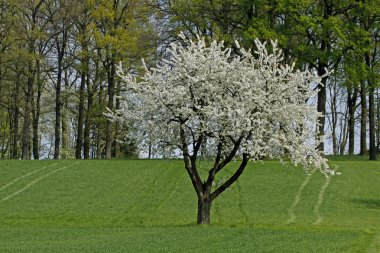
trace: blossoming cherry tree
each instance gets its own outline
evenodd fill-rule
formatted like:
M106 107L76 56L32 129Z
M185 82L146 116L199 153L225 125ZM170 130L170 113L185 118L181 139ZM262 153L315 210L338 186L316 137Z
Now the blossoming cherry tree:
M317 145L315 128L319 114L314 106L306 102L318 92L310 88L312 83L318 83L321 78L310 72L295 70L293 65L283 64L282 52L273 40L269 46L256 39L254 52L241 48L237 42L234 51L222 42L213 41L209 44L203 37L193 40L187 39L181 34L182 41L170 45L167 59L163 59L155 68L147 68L144 62L145 73L138 78L119 69L119 74L125 82L125 89L122 95L122 105L120 110L107 114L114 119L123 121L132 126L130 133L135 137L140 136L143 142L147 132L151 133L148 141L166 150L183 156L184 165L198 198L198 207L197 224L210 224L210 209L214 200L237 180L245 169L249 161L257 161L267 158L271 159L288 157L293 164L301 164L306 171L316 167L326 174L331 173L325 160L317 150ZM233 160L239 161L236 168L226 180L217 185L215 181L219 174ZM207 175L201 175L197 163L201 153L207 153L207 159L213 159Z

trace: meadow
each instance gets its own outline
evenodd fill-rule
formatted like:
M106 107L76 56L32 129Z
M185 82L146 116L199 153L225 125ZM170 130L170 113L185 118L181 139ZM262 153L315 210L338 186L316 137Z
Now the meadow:
M207 226L196 225L197 202L195 193L181 161L171 160L102 160L76 161L72 160L20 161L8 160L0 161L0 253L60 252L259 252L380 252L380 162L351 159L332 159L329 164L342 174L328 179L318 172L308 175L300 168L292 166L281 166L277 161L267 161L263 163L251 163L236 184L217 199L212 206L211 225ZM204 173L210 164L203 160L200 165ZM230 169L238 164L231 164Z

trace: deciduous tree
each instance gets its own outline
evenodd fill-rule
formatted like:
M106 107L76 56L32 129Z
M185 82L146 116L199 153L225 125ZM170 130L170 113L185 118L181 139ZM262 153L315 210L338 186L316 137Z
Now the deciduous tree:
M316 96L317 92L310 89L310 82L320 83L321 78L307 71L295 70L293 66L282 64L283 57L275 41L271 45L271 53L267 50L266 43L255 40L256 51L252 54L236 44L240 54L233 54L231 48L225 47L222 42L213 41L209 46L205 39L199 37L197 41L188 40L182 33L182 43L173 43L168 51L169 59L165 59L154 68L149 69L145 66L145 74L138 79L129 74L119 73L126 84L121 109L107 115L111 118L127 122L135 127L135 132L130 132L135 136L139 134L144 138L144 130L149 129L152 134L149 139L160 145L165 152L179 152L183 156L184 164L198 198L198 207L197 224L210 224L210 211L213 201L236 181L244 171L249 161L257 161L266 158L282 158L287 155L293 163L302 165L307 170L315 166L325 173L329 173L328 165L317 149L319 143L315 141L315 125L320 114L315 106L306 102L311 96ZM197 160L203 148L213 152L214 164L203 179L198 167ZM215 180L233 159L238 159L240 164L230 177L219 185L214 187Z

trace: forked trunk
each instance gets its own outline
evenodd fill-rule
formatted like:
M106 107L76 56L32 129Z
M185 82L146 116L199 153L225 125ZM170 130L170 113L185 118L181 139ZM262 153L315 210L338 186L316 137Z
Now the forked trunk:
M199 201L198 199L198 209L197 220L197 224L210 224L210 218L211 204L212 204L211 200L204 200L200 199Z

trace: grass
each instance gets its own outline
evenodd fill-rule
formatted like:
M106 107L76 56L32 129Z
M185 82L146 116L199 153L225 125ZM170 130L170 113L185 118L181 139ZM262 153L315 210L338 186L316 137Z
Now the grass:
M196 226L196 196L181 161L138 160L124 161L0 161L0 252L172 252L369 252L380 253L380 163L352 159L348 161L341 160L331 161L331 166L342 173L326 184L326 179L318 172L312 175L300 192L300 186L304 183L307 176L301 169L292 167L281 167L278 162L252 163L235 185L214 202L211 216L212 226ZM200 166L204 175L209 164L201 161ZM296 217L289 223L291 213ZM297 194L299 201L294 205ZM325 191L320 190L327 184ZM238 164L232 164L231 169Z

